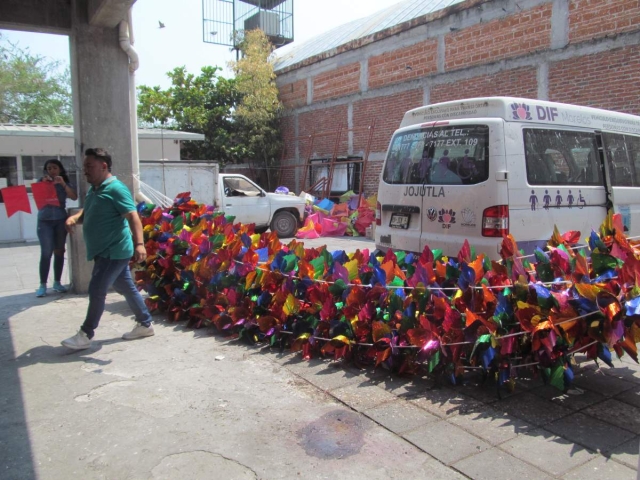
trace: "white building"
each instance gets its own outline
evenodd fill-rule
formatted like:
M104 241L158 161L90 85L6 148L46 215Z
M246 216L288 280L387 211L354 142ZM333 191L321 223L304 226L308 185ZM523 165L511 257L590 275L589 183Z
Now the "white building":
M85 181L81 176L81 165L76 164L73 126L32 125L18 125L0 124L0 188L18 185L28 186L42 177L44 164L48 159L56 158L61 161L73 182ZM139 160L158 160L163 159L173 161L180 160L180 142L187 140L203 141L205 135L171 130L149 129L138 129ZM32 213L17 212L8 219L4 205L0 205L0 242L30 241L37 240L36 226L37 222L37 209L29 188L28 189ZM75 207L79 203L67 201L67 207ZM99 144L86 147L100 147Z

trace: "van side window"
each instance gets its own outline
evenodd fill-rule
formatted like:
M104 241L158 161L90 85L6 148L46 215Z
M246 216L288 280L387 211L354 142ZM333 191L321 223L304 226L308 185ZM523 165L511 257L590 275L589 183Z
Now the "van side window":
M474 184L486 181L488 176L489 129L487 125L464 125L460 126L443 126L427 127L400 133L393 138L383 173L383 181L389 184L455 185Z
M530 185L601 185L601 170L599 166L596 143L594 134L590 132L523 128L525 151L525 158L527 174L527 180Z
M633 173L633 186L640 186L640 137L627 135L625 137L627 148L628 153Z
M602 133L605 151L605 156L608 166L611 182L613 186L640 186L640 179L639 175L640 165L640 137L628 135L608 133Z

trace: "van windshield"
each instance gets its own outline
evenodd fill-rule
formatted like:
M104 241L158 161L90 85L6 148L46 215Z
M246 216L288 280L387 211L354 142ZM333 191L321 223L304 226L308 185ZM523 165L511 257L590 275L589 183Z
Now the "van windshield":
M399 133L393 138L383 174L383 180L390 184L439 184L444 185L473 184L485 181L488 177L488 157L489 127L485 125L459 125L430 127Z

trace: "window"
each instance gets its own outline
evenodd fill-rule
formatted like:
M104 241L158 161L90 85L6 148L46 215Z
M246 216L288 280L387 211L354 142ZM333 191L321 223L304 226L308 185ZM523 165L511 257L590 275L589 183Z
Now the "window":
M18 185L17 170L17 162L16 157L0 157L0 189L5 187L14 186ZM4 203L2 197L0 192L0 203Z
M523 129L527 176L527 180L530 185L601 185L602 183L595 138L595 133L585 132L539 129Z
M261 195L261 190L252 183L240 177L226 177L224 180L224 192L226 196L249 196L256 197Z
M398 134L392 141L383 176L384 182L392 184L431 184L452 185L480 183L488 179L488 164L489 128L485 125L466 125L464 126L429 127L422 129Z
M603 140L610 178L611 182L613 186L640 186L640 138L634 136L609 133L603 133Z
M627 135L625 137L625 141L633 174L633 186L640 186L640 137Z
M352 156L347 157L337 157L333 165L332 182L330 190L330 197L339 196L349 191L360 192L361 163L355 163L362 161L362 157ZM328 180L331 158L316 158L310 160L309 172L310 186L315 186L314 190L323 189Z
M60 156L59 159L63 165L68 175L70 181L79 189L80 176L82 172L82 167L77 165L75 156Z
M24 183L28 188L29 193L31 183L36 182L43 176L44 172L43 168L47 160L54 158L60 160L64 167L69 178L70 182L78 186L78 175L80 170L76 165L76 159L72 156L66 156L49 155L45 156L21 156Z

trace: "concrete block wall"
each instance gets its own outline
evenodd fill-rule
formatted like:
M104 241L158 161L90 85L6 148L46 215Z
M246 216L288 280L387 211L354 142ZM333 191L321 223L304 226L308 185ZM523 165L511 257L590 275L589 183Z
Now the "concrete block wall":
M376 192L383 160L392 134L397 127L405 111L422 105L477 96L517 96L585 105L640 114L640 3L636 0L536 0L506 1L468 0L462 3L364 38L276 72L280 96L286 110L283 125L286 165L302 165L310 155L320 157L334 149L335 136L316 137L312 150L308 148L310 134L344 128L338 154L360 155L364 153L368 137L365 127L376 123L364 187L367 195ZM299 190L300 174L287 174L288 188Z

